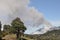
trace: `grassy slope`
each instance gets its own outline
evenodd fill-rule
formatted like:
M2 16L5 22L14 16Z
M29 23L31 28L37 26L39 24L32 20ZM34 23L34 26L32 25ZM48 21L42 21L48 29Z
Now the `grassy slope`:
M7 36L3 37L3 39L10 40L16 40L16 35L15 34L11 34L9 35L5 35ZM34 40L27 37L21 37L28 40Z
M51 31L48 31L47 33L40 35L41 34L35 35L29 35L25 34L25 36L21 38L23 38L29 40L60 40L60 30L55 30ZM5 40L16 40L16 35L14 34L10 34L12 35L7 35L4 37L2 37L7 39Z

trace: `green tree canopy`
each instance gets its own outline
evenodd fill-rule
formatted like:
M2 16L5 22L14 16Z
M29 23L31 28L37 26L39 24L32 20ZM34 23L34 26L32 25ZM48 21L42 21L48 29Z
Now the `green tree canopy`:
M24 23L20 20L21 19L17 17L17 18L13 20L11 24L12 26L12 28L13 26L16 31L19 27L19 30L26 30L26 26L25 28Z
M16 34L17 36L17 40L19 38L19 34L21 37L21 33L24 33L27 28L23 25L25 24L20 20L21 19L17 17L17 18L12 21L11 25L14 32L18 34Z
M10 27L12 26L8 25L4 25L4 31L9 31Z
M11 25L4 25L4 32L10 34L8 33L12 33L16 34L17 38L17 39L22 35L20 34L24 34L25 30L27 29L24 24L20 19L20 18L17 17L17 18L12 21Z

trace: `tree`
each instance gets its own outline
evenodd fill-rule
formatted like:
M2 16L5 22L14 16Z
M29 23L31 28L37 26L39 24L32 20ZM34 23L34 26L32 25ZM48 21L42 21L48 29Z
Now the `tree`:
M2 40L2 36L1 25L1 21L0 23L0 40Z
M4 30L2 31L9 33L10 31L10 27L12 26L8 25L4 25Z
M7 35L11 33L11 26L9 25L4 25L3 34L3 36Z
M20 20L21 19L17 17L17 18L12 21L11 25L14 32L16 33L17 39L19 39L19 35L21 38L21 34L25 32L26 28L24 25L24 23Z
M0 33L1 31L1 21L0 23Z

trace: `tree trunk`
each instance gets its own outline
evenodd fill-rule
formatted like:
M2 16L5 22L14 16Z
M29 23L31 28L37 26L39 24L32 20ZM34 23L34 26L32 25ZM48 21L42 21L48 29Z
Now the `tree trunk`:
M1 36L0 39L1 40L2 40Z
M18 28L16 36L17 36L17 40L21 37L19 35L20 31L19 28Z

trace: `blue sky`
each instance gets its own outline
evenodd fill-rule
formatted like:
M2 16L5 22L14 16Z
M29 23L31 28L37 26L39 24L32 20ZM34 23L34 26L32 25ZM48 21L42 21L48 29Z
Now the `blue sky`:
M39 11L43 13L45 19L50 22L53 26L60 26L60 0L30 0L30 5L28 6L33 6L34 7ZM29 29L27 32L27 33L31 32L31 30L34 31L35 31L39 28L40 27L33 29L32 27L30 31ZM36 30L35 30L35 29L36 29Z
M0 1L0 19L2 21L2 24L8 24L11 21L10 19L14 19L15 17L17 17L17 16L20 17L25 23L27 23L28 26L28 25L33 23L35 26L37 24L40 25L40 17L43 16L41 14L39 14L39 12L41 13L42 12L43 15L44 15L44 18L52 24L54 25L57 25L57 26L60 25L60 18L59 17L60 17L60 0L18 0L16 1L16 0L4 0L4 1ZM30 32L31 33L33 31L37 30L38 28L40 28L40 26L39 27L33 27L33 28L31 26L29 26L27 31L28 34ZM16 12L17 11L17 9L20 11ZM33 6L33 7L30 7L30 6ZM30 2L30 4L28 4ZM27 8L26 6L28 6ZM34 14L35 16L33 16ZM18 8L16 9L16 8ZM37 8L35 9L35 8ZM27 10L29 10L27 11ZM33 10L31 11L31 10ZM37 17L35 18L35 17ZM33 19L31 20L31 19ZM35 21L33 22L33 21ZM20 7L21 6L21 7ZM37 9L37 10L36 10ZM15 10L16 10L16 11ZM31 23L30 23L31 22Z
M38 11L42 12L46 20L50 21L51 23L52 21L52 24L60 25L58 22L60 22L60 0L30 0L30 6L34 6L37 10L38 8Z
M58 19L56 20L60 20L59 18L60 16L60 0L31 0L31 6L37 7L36 8L40 11L44 13L42 14L44 14L46 18L54 20Z

